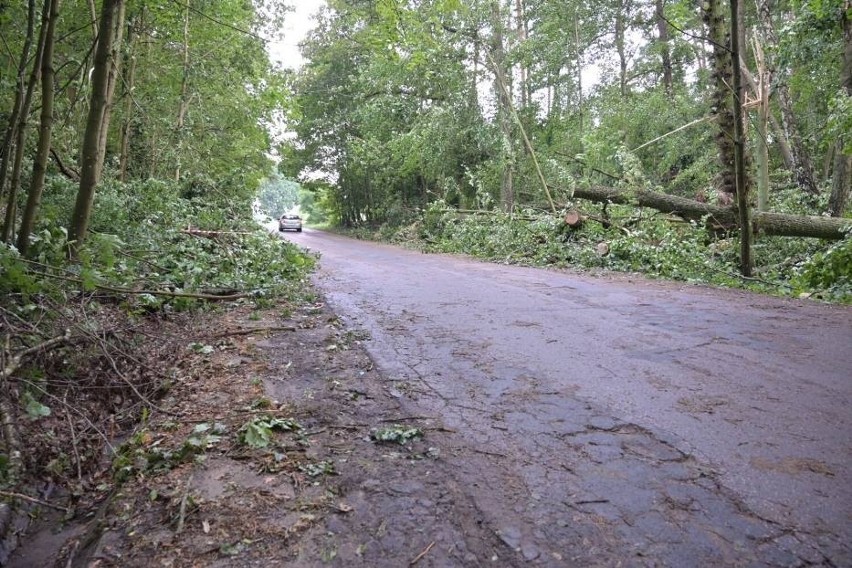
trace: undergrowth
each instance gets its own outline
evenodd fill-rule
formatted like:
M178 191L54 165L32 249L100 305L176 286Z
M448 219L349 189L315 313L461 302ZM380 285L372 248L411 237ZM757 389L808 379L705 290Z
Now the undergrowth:
M99 189L91 223L91 232L75 260L67 260L66 232L57 222L73 201L77 186L61 178L52 178L41 211L43 220L36 228L26 258L9 244L0 244L0 336L0 377L4 382L0 416L19 426L3 430L6 451L0 452L0 487L13 488L23 481L48 478L83 491L103 468L114 437L146 417L173 382L187 374L192 356L188 332L197 313L236 304L263 308L275 300L297 302L306 292L305 280L316 259L253 222L250 204L227 198L228 187L215 187L202 198L178 183L152 180L127 184L107 182Z
M747 279L739 275L738 262L739 242L736 234L716 234L701 222L688 222L650 210L624 206L583 206L589 217L580 229L571 229L558 216L535 210L519 210L513 215L497 211L477 214L460 214L437 200L420 217L400 227L383 226L376 230L358 229L355 236L380 239L433 252L466 254L494 262L549 267L638 272L651 277L747 289L776 295L801 296L839 303L852 303L852 237L831 244L815 239L760 236L753 247L756 264L755 276ZM802 214L807 204L790 191L775 194L775 209Z

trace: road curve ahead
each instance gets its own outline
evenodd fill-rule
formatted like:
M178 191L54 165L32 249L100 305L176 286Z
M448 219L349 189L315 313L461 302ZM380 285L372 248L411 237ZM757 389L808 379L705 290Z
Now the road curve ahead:
M488 526L519 554L516 558L534 565L643 565L684 566L728 565L784 566L806 564L852 567L852 309L622 276L610 278L484 263L451 256L425 254L308 230L285 237L322 255L318 283L337 313L371 334L367 347L394 393L412 414L438 416L449 431L447 460Z

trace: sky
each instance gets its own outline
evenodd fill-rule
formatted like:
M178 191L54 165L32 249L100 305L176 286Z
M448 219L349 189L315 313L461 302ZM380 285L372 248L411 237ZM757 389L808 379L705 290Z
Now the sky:
M294 10L286 15L283 31L284 37L282 41L270 42L269 47L269 53L272 61L279 63L286 68L297 68L301 66L303 61L298 48L298 44L314 26L313 15L325 4L325 0L293 0L292 5Z

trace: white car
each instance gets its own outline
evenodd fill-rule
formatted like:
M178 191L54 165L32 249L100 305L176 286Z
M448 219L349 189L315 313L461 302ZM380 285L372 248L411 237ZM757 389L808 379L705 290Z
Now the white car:
M289 214L285 214L280 217L279 222L279 231L282 232L286 230L294 230L298 232L302 232L302 220L300 216L296 215Z

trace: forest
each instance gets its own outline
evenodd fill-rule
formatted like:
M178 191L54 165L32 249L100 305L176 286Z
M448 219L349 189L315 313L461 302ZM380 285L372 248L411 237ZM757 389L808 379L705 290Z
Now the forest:
M274 236L254 219L298 207L311 221L436 252L465 253L499 262L628 271L843 303L852 301L852 241L849 197L852 174L852 10L849 0L473 0L328 0L301 46L305 64L295 71L271 62L269 53L291 8L280 0L0 0L0 423L0 485L9 497L30 474L87 490L103 475L102 452L110 426L129 428L147 414L181 371L173 363L187 348L179 326L226 303L253 309L301 297L315 258Z

